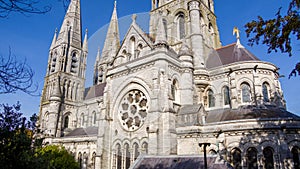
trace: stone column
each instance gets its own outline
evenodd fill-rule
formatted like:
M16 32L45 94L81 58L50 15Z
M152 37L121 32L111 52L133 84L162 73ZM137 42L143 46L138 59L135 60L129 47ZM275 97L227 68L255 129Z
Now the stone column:
M191 36L190 34L192 49L194 56L194 63L195 69L204 68L205 64L204 66L203 49L203 36L201 31L200 20L200 10L199 5L200 5L198 1L192 1L188 3L190 12L191 32Z

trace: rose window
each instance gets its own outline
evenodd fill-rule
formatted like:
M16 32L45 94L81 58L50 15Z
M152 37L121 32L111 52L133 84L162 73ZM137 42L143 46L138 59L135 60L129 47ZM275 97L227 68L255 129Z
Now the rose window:
M126 130L130 131L134 131L141 127L145 121L148 111L148 101L145 95L145 94L138 90L133 90L129 92L122 98L119 108L118 113L118 114L121 124Z

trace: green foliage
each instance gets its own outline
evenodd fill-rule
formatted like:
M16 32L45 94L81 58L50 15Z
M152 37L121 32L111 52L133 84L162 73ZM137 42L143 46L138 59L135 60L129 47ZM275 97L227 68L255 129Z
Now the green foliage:
M292 45L291 45L293 37L298 41L300 38L300 17L299 13L300 5L300 0L291 0L289 7L285 15L282 15L282 8L279 8L278 12L276 13L276 17L272 19L266 20L260 16L258 16L258 20L254 20L250 22L245 25L246 29L246 34L249 39L248 41L250 46L261 43L268 46L268 53L273 51L277 52L278 50L284 53L288 53L292 57ZM296 70L300 76L300 68L296 66L293 72L295 76Z
M59 146L54 145L51 145L44 147L37 150L34 156L37 160L37 164L41 164L36 166L36 167L40 169L50 169L54 168L65 169L78 169L80 168L79 163L77 163L72 155L70 155L68 151L64 148Z
M18 103L15 105L11 106L4 104L0 105L1 110L0 117L0 163L1 169L55 169L79 169L79 164L75 160L73 156L66 151L63 147L55 146L49 146L41 147L41 140L35 139L33 134L35 129L35 124L37 120L37 116L34 114L28 122L24 116L23 118L20 109L21 105Z
M28 122L26 125L26 118L21 117L23 113L20 113L20 104L18 103L12 106L2 104L3 112L1 112L0 117L0 165L2 169L11 168L22 168L30 163L29 157L32 153L31 145L32 141L32 132L25 127L28 126Z

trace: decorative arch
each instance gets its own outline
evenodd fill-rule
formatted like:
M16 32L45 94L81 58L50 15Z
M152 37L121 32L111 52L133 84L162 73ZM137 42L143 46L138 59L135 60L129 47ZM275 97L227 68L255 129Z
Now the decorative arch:
M95 166L96 160L96 152L93 152L92 154L91 161L91 165L92 169L95 169L97 167Z
M134 142L132 147L133 151L133 155L134 159L132 160L136 160L140 154L139 145L137 142Z
M126 169L128 169L130 167L131 157L130 147L128 143L125 143L124 146L124 155L125 155L124 159L125 157L124 162L125 164L124 165Z
M186 27L185 14L182 12L180 12L176 14L177 31L177 36L180 41L182 39L185 38L186 34L186 29L185 25Z
M116 152L115 153L116 158L115 156L116 162L115 160L116 169L121 169L122 165L122 151L121 144L117 143L115 147L116 151L115 149Z
M231 105L231 102L230 89L226 84L225 87L224 85L222 89L223 101L223 105L228 106L226 105Z
M131 58L129 58L129 61L136 58L135 52L136 48L136 39L134 35L133 34L130 38L129 42L129 46L130 50Z
M270 102L270 91L269 93L270 89L270 86L268 82L263 82L262 85L262 91L263 101L266 102Z
M248 103L252 102L252 97L251 99L252 94L251 92L251 88L249 84L250 83L244 82L243 82L240 87L241 89L241 95L242 103Z
M300 148L298 146L294 146L291 150L291 152L293 160L294 165L294 169L300 169L300 162L299 157L300 153L299 155L300 151Z
M267 147L263 149L264 163L264 168L269 169L274 169L274 149L270 147Z
M64 125L63 129L71 128L70 127L70 117L71 113L70 112L66 112L68 113L65 113L63 123L63 127Z
M258 157L257 159L258 152L256 148L252 147L251 147L247 149L246 154L246 160L247 168L256 169L258 169Z
M143 142L141 147L144 153L148 154L148 143L147 142Z
M232 149L230 153L231 160L230 161L234 169L241 169L242 167L242 153L240 149L235 147L235 148Z
M97 122L97 115L96 111L93 111L92 114L92 123L90 123L94 126L96 126Z
M175 102L179 103L180 101L180 96L179 87L179 83L177 79L175 77L172 81L171 88L171 95Z
M210 108L215 107L215 98L214 93L212 89L208 89L207 92L207 98L208 102L206 103L208 103L208 107Z
M73 73L77 73L78 62L79 60L78 59L78 55L79 55L77 51L75 50L71 52L71 59L70 72Z
M80 118L80 126L83 127L85 126L85 117L84 113L81 113Z

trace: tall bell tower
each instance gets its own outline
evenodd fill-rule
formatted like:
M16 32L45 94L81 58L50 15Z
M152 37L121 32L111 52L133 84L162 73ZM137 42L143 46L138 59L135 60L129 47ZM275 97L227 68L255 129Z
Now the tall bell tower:
M152 0L152 9L150 13L150 35L155 38L157 30L158 18L162 15L166 34L168 43L177 53L181 47L183 39L185 39L191 47L194 57L194 64L195 68L205 68L205 64L206 57L211 48L217 48L221 47L220 38L218 29L216 21L216 17L214 13L214 0Z
M69 107L76 106L77 103L83 100L86 65L86 60L88 52L87 31L85 35L83 43L82 40L81 17L80 8L80 0L71 0L71 1L65 16L59 33L55 32L49 52L47 72L41 100L40 114L42 121L40 121L40 128L44 134L53 137L59 137L63 135L63 129L69 125L64 123L64 108L68 106Z

